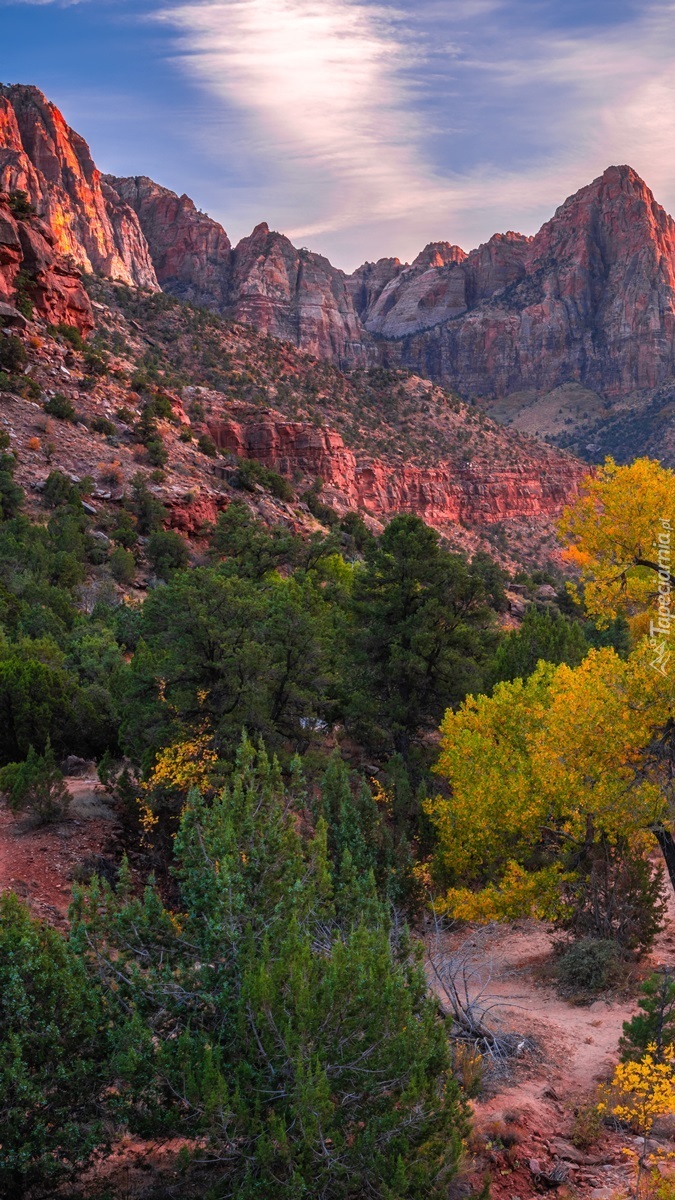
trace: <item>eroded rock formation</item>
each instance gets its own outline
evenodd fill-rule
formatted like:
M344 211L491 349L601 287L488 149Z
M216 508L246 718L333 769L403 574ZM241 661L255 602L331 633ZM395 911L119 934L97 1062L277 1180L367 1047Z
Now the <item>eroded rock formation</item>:
M378 518L401 512L415 512L430 524L444 531L454 526L479 527L506 519L554 517L576 492L585 470L576 459L538 446L517 465L502 466L486 459L469 463L448 461L431 466L397 464L370 458L347 447L338 431L283 420L280 415L271 413L262 419L246 421L229 420L209 421L209 432L220 448L244 458L254 458L291 479L298 475L322 478L327 495L346 507L362 509Z
M77 327L82 334L88 333L94 325L91 303L82 283L80 272L73 264L72 260L57 252L55 235L49 226L37 216L26 214L18 220L12 211L8 195L0 193L0 325L20 325L25 322L17 307L19 293L34 304L40 316L54 324L62 322Z
M0 190L7 192L23 191L54 235L56 251L70 257L87 272L93 270L130 284L159 288L154 267L135 212L115 194L101 186L101 177L84 139L68 126L60 111L36 88L22 85L0 86Z

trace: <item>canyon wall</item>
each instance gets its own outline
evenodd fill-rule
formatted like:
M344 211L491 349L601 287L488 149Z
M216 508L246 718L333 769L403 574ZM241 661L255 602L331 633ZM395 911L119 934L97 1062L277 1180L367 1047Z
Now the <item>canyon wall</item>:
M575 458L537 446L515 466L504 466L487 461L471 463L445 462L432 466L402 465L366 457L347 448L339 432L283 420L280 415L269 415L263 419L247 421L227 420L209 421L208 430L219 448L243 458L253 458L291 479L298 474L322 479L327 497L380 518L407 511L417 513L429 524L441 530L454 526L479 527L506 519L521 518L555 517L576 493L586 470Z
M96 271L125 283L159 289L147 243L135 212L104 184L84 139L68 126L61 113L37 88L20 85L0 86L0 192L25 192L36 211L54 234L56 252L70 257L87 272Z
M56 247L56 238L50 227L37 216L28 214L17 218L10 206L10 197L0 192L0 326L21 326L26 322L18 308L20 283L20 295L34 305L41 317L54 324L62 322L76 327L83 334L89 333L94 325L91 303L82 283L80 272L73 264L71 259L59 253Z

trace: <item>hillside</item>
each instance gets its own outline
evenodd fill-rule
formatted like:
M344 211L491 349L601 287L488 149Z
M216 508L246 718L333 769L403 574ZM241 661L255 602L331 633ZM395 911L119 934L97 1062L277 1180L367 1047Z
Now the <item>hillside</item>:
M169 524L193 536L240 492L236 462L251 458L290 481L284 500L256 483L248 499L266 520L311 530L317 523L302 496L320 480L326 513L312 505L319 518L358 509L376 523L399 511L415 511L459 546L495 548L505 561L541 562L556 552L552 526L565 501L574 493L583 469L575 460L523 436L511 436L475 409L428 383L403 373L376 369L348 374L246 328L156 293L140 294L98 279L89 284L97 327L88 348L77 349L53 327L33 322L24 333L29 375L6 382L1 418L19 460L17 478L24 487L39 487L52 469L95 480L93 503L116 504L138 469L152 473L151 486L169 507ZM157 427L165 461L158 466L138 430L144 408L158 390L166 399ZM75 409L71 421L45 415L39 403L59 394Z
M343 369L405 369L477 403L501 422L557 444L594 461L608 448L621 459L653 450L652 415L659 412L659 452L670 462L667 409L660 399L675 377L675 224L630 166L614 166L565 201L534 237L501 232L470 252L448 242L431 243L408 265L393 257L365 264L350 275L261 222L234 247L222 226L199 210L187 195L179 196L146 177L101 176L84 141L36 87L0 86L0 189L24 192L54 235L54 250L84 269L124 283L168 293L287 342Z

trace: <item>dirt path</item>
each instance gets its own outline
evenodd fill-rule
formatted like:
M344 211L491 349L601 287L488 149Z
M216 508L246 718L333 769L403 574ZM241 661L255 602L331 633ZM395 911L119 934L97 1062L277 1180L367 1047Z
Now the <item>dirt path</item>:
M594 1096L598 1084L610 1078L619 1055L618 1044L624 1022L634 1014L638 1006L632 994L602 997L583 1007L564 1001L544 978L544 967L551 954L551 928L539 922L523 922L446 936L432 949L443 958L458 953L470 956L468 990L473 997L482 987L490 998L490 1022L498 1028L534 1040L536 1051L522 1056L502 1080L493 1079L484 1095L473 1104L475 1119L474 1155L467 1183L468 1190L479 1188L485 1169L491 1173L493 1200L523 1200L540 1194L542 1186L537 1173L563 1168L577 1195L599 1200L628 1194L633 1170L626 1152L635 1151L635 1140L630 1135L604 1132L598 1145L586 1156L569 1145L575 1106ZM641 976L658 966L675 964L675 904L670 896L667 920L650 956L640 965ZM510 1153L494 1148L505 1129L516 1141ZM440 984L430 971L430 981L443 1006L447 1007ZM664 1151L673 1150L669 1140L664 1141Z
M90 855L107 855L114 851L116 832L116 818L98 782L92 778L74 778L66 780L72 798L67 818L51 825L36 828L27 816L15 816L4 803L0 805L0 891L11 889L24 898L36 914L60 925L64 922L71 897L73 870Z

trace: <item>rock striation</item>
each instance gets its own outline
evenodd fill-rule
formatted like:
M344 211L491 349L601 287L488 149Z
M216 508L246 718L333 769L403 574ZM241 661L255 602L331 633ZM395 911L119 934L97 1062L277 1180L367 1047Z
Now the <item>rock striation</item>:
M94 326L92 307L87 293L83 286L80 272L69 258L57 252L55 235L49 226L37 216L26 214L19 218L13 213L8 195L0 193L0 325L21 325L25 323L23 315L17 307L19 292L35 306L39 315L52 324L64 323L77 327L82 334L88 333Z
M37 88L23 85L0 86L0 190L7 192L23 191L54 236L56 251L71 258L87 272L95 271L129 284L159 289L148 247L135 212L102 182L85 140L68 126L60 111Z
M568 199L532 240L513 234L493 239L459 264L435 269L440 289L447 274L463 275L467 309L459 311L460 284L445 282L448 310L429 328L420 318L418 330L405 331L402 320L395 329L392 314L404 312L412 297L412 285L397 301L382 332L391 339L382 348L385 362L411 368L473 397L501 396L529 388L544 392L571 381L609 397L657 386L675 373L675 223L655 200L649 188L629 166L611 167L600 177ZM362 317L370 331L379 332L381 298ZM424 285L434 294L432 278Z
M428 466L393 463L350 450L337 431L283 420L280 414L269 413L262 419L209 421L208 430L219 448L242 458L252 458L288 477L321 477L327 496L348 508L358 508L375 517L387 517L400 512L415 512L431 525L443 531L458 526L481 527L509 519L555 517L576 493L586 469L570 456L536 446L519 464L506 466L486 460L468 463L447 461Z

